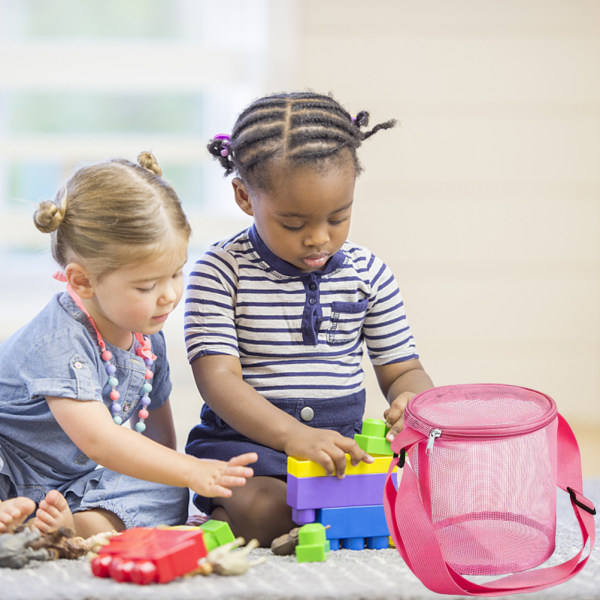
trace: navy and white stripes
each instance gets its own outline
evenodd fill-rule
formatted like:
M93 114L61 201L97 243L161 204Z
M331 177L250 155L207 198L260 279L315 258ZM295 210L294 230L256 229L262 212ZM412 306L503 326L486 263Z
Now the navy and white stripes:
M334 398L357 392L363 388L363 373L361 362L364 341L373 364L380 365L418 357L400 293L395 278L383 262L366 249L347 241L321 272L303 272L273 256L252 227L233 238L210 247L195 265L189 277L185 310L185 336L189 361L208 354L226 354L239 357L244 380L269 399L296 398Z

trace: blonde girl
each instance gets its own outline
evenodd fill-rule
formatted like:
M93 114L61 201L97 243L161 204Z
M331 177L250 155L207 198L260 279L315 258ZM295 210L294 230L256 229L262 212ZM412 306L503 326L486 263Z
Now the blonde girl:
M247 465L257 458L251 453L225 461L201 460L177 452L170 401L171 385L162 326L181 298L190 227L174 190L164 179L154 156L142 152L137 164L119 159L80 168L50 202L42 202L33 217L37 229L51 234L52 255L61 267L67 291L57 294L31 322L0 344L0 501L0 532L10 530L28 518L38 506L31 524L44 532L66 525L85 537L104 530L185 522L187 514L189 488L205 496L231 496L231 488L244 485L253 472Z

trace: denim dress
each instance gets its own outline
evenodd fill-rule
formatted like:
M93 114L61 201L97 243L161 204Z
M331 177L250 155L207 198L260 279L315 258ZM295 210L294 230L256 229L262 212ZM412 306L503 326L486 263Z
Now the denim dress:
M111 389L94 332L88 320L67 293L63 292L55 296L31 322L0 344L0 499L26 495L38 503L50 489L56 489L64 495L73 513L94 509L104 509L117 515L127 527L140 526L172 525L184 522L187 516L188 490L136 479L101 467L82 453L61 428L49 408L46 397L62 397L86 402L101 401L110 409L111 402L108 395ZM141 387L144 382L145 365L132 348L124 350L107 343L107 347L112 353L124 412L122 421L136 421ZM149 410L156 409L168 400L171 388L164 336L161 331L151 336L152 349L156 357Z

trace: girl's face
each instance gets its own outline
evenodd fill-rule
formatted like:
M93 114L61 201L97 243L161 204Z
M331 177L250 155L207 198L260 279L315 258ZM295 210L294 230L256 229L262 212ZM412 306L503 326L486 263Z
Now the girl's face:
M187 259L187 237L175 233L171 240L161 248L161 252L142 262L130 264L104 275L100 279L91 278L93 295L85 302L86 306L105 340L119 347L127 349L131 346L132 338L131 333L135 331L148 335L161 330L168 316L178 304L183 292L183 268Z
M268 191L249 189L239 178L233 181L237 204L248 214L253 216L256 228L260 236L269 249L280 258L306 272L322 269L332 255L336 253L346 240L349 231L355 181L354 163L350 159L332 164L331 168L321 170L309 167L287 167L275 164L270 170L270 186Z

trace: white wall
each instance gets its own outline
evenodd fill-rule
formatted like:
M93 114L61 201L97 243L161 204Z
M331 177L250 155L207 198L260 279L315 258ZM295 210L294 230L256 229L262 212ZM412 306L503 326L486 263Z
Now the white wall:
M311 0L297 2L300 49L295 71L289 75L288 87L330 91L353 112L369 109L373 123L396 116L401 126L373 137L359 151L365 170L359 181L351 238L370 247L389 263L400 281L423 362L437 384L480 381L512 383L533 387L552 395L567 418L600 427L600 69L600 3L592 1L481 0L477 1ZM385 404L369 378L369 413L376 417Z

